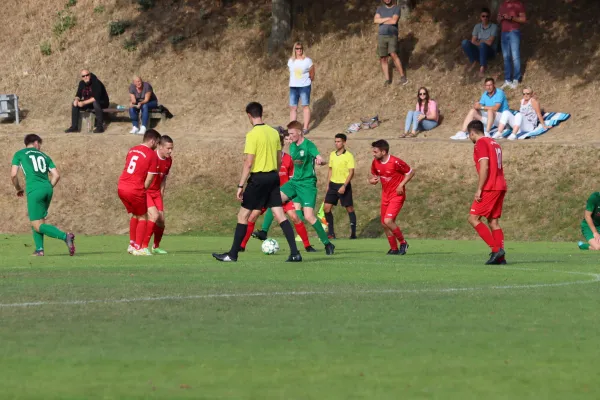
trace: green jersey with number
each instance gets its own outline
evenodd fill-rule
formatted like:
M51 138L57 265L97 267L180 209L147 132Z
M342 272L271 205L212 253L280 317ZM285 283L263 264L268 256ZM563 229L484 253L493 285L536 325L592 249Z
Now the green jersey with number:
M12 165L19 166L24 173L26 186L26 192L29 193L37 189L51 187L50 181L48 175L50 169L55 168L55 165L49 156L33 147L29 147L18 151L13 155Z
M587 201L586 206L586 211L592 212L592 221L596 227L600 226L600 192L595 192L590 195Z
M292 180L297 181L313 180L316 182L317 178L315 168L315 160L319 153L318 149L314 143L308 139L304 139L300 146L293 142L290 146L290 154L294 163L294 171Z

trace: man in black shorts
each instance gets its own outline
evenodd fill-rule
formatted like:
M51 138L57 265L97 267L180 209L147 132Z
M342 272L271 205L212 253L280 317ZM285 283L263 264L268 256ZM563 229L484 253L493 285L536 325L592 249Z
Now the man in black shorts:
M329 158L328 187L326 192L324 208L325 215L328 225L328 237L335 240L334 222L334 218L331 211L333 206L337 205L339 200L342 206L346 208L349 216L351 232L350 239L356 239L356 216L353 206L352 190L351 181L354 175L355 165L355 161L353 155L345 147L347 138L345 134L341 133L335 135L335 144L336 150L332 152Z
M298 262L303 261L296 245L293 228L283 212L280 190L279 176L278 172L281 164L281 145L278 131L263 123L262 119L263 109L261 104L253 102L247 105L246 112L253 129L246 135L246 139L244 152L245 156L242 173L236 196L238 200L242 202L238 217L238 222L235 230L233 243L229 253L212 253L215 259L226 262L233 262L237 261L239 250L247 230L248 221L251 215L257 218L263 208L271 208L273 214L280 225L290 247L291 253L287 262ZM247 181L247 185L244 191L244 185Z

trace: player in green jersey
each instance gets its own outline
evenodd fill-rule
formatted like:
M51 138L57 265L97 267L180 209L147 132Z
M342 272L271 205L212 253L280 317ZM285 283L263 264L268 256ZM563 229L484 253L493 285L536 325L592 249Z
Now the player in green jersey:
M316 202L317 192L317 178L315 169L315 165L324 165L325 161L321 157L317 148L313 142L305 138L302 132L302 125L297 121L293 121L288 124L287 128L292 140L290 147L290 154L294 163L294 175L288 182L281 187L282 200L284 203L290 200L301 204L304 214L305 220L313 226L325 248L327 255L333 255L335 247L329 240L320 222L316 218L314 210Z
M580 241L578 244L579 248L583 250L600 250L600 235L599 231L600 227L600 192L594 192L589 197L587 201L584 216L584 218L581 223L581 231L587 242L587 243Z
M13 157L11 171L11 179L19 197L23 197L25 191L18 180L18 170L22 169L25 179L28 214L31 223L35 247L34 256L44 256L44 235L65 241L71 256L75 255L74 233L66 233L54 226L46 223L46 219L53 194L53 188L58 183L60 176L51 158L41 151L42 139L36 134L27 134L24 140L25 148L16 152Z

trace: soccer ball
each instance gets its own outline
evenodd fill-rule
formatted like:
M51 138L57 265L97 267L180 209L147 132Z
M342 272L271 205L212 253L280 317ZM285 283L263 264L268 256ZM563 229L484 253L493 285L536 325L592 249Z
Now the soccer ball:
M264 241L263 242L261 248L263 253L269 255L271 255L277 253L279 249L279 245L277 241L275 239L269 238Z

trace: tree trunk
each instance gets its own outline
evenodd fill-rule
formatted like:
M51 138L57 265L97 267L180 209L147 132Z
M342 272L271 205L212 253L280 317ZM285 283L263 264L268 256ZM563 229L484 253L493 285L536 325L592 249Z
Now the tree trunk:
M268 44L268 52L271 54L276 51L289 40L291 32L291 25L292 17L291 13L292 5L292 0L272 0L272 26Z
M491 0L490 3L490 9L492 14L492 18L490 18L490 22L493 18L494 20L496 15L497 15L500 4L500 0Z
M408 20L410 17L413 0L397 0L397 3L400 7L400 19L403 20Z

